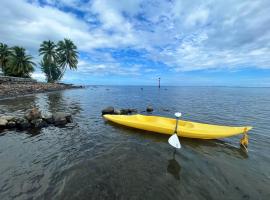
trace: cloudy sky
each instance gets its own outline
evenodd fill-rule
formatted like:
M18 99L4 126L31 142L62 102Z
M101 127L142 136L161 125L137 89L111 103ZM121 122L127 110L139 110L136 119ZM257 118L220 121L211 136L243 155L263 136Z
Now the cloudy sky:
M155 85L159 76L165 85L213 85L270 86L270 0L193 0L83 0L0 0L0 41L9 45L19 45L25 47L29 53L35 57L35 62L39 62L38 50L40 43L44 40L52 40L56 42L64 38L68 38L74 41L80 52L78 71L68 71L63 80L67 82L91 84L128 85ZM42 79L43 75L38 67L33 77Z

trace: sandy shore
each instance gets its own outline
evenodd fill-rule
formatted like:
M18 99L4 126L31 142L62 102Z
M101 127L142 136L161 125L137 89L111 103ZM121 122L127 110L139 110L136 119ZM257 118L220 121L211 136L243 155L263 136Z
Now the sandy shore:
M77 86L70 84L49 83L37 83L19 84L3 83L1 84L0 85L0 99L11 97L21 96L24 95L38 93L54 91L61 90L76 88L82 88L82 86Z

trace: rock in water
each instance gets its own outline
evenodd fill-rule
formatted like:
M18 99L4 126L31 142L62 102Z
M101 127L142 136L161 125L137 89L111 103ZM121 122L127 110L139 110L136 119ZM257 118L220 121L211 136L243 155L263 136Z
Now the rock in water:
M25 118L29 121L35 120L36 119L40 119L41 117L41 113L37 108L33 108L33 109L28 110L25 115Z
M108 107L102 110L102 115L109 114L114 114L114 107L110 106L111 107Z
M137 113L137 111L138 110L129 108L127 109L121 109L121 114L125 115L135 113Z
M23 130L28 128L32 125L28 122L29 121L24 118L17 118L16 121L16 125L18 128Z
M147 106L146 111L148 112L152 112L153 111L153 107L151 106Z
M53 114L53 118L55 125L64 125L69 122L72 122L72 118L70 114L62 112L57 112Z
M7 126L8 122L6 119L0 119L0 128L5 128Z
M44 120L40 119L35 119L31 121L32 126L34 126L36 128L42 128L46 126L47 126L47 124Z
M8 121L7 126L9 128L15 128L16 126L16 122L14 121Z
M50 113L43 113L42 115L42 119L48 123L49 124L53 124L54 122L53 115Z
M121 110L118 109L114 109L114 114L116 115L120 115L121 114Z
M126 115L130 113L129 109L122 109L120 110L122 115Z
M15 118L14 116L1 116L0 119L4 119L8 121L12 121L16 119Z

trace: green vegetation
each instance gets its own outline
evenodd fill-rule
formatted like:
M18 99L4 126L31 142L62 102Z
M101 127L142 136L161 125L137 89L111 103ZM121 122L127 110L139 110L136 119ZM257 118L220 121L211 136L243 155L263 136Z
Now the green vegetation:
M1 68L4 73L4 69L6 65L7 67L8 58L10 54L11 53L9 48L6 44L0 43L0 70Z
M57 45L52 41L43 41L39 49L39 55L43 57L40 64L42 72L46 74L47 82L56 82L60 80L63 76L67 68L73 70L77 70L78 58L78 53L76 45L72 41L68 39L63 40L58 42ZM0 43L0 68L4 74L4 75L20 77L29 77L34 70L35 63L32 61L34 57L27 55L25 49L17 46L9 48L7 44Z
M33 57L29 55L27 55L24 48L16 46L11 48L8 48L7 44L0 43L0 60L1 68L4 74L10 76L22 77L27 78L25 77L30 77L30 75L34 70L35 63L32 61Z
M72 41L68 39L64 39L63 41L59 41L57 45L53 42L49 40L50 41L43 41L43 42L40 47L39 51L40 55L44 55L43 56L41 63L41 68L42 70L45 74L48 82L55 82L60 80L63 76L65 72L68 67L71 69L77 69L78 59L78 55L77 48Z

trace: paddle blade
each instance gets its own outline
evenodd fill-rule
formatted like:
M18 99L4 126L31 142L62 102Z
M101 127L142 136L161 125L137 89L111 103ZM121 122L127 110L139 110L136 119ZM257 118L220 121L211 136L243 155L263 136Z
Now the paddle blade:
M182 148L181 147L181 145L178 137L177 134L173 134L168 140L168 143L172 146L178 149Z

